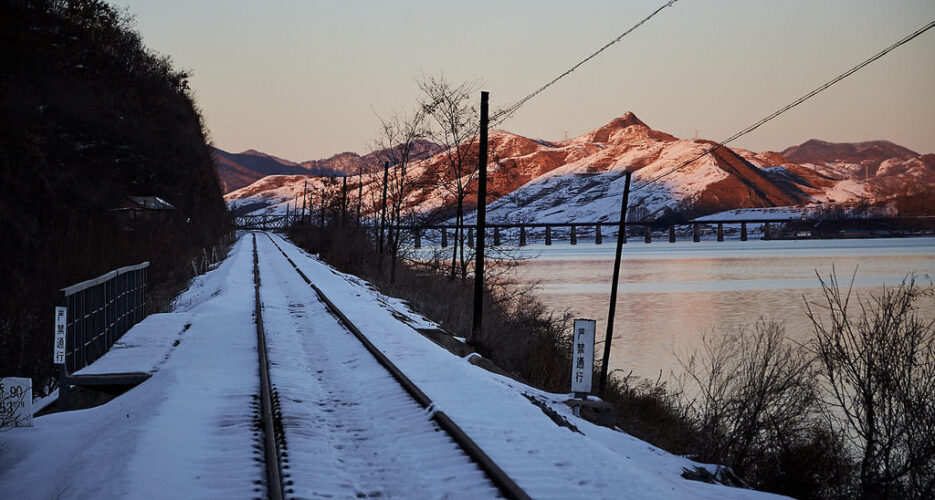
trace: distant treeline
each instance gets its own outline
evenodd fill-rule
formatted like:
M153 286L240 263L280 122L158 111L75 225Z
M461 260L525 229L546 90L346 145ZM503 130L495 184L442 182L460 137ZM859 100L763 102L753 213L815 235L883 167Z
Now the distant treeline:
M39 391L52 381L52 313L60 288L121 266L149 260L151 293L157 307L188 281L192 258L230 231L226 211L208 147L202 118L190 95L187 72L174 68L169 58L148 51L127 15L99 0L7 0L0 3L0 375L31 376ZM124 204L128 196L159 196L176 208L156 217L127 217L111 210Z

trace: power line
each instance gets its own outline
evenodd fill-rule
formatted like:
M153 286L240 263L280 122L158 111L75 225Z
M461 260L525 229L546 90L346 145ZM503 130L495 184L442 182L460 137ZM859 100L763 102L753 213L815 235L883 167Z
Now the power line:
M527 95L509 107L499 111L491 117L491 128L495 127L513 115L520 107L540 93L574 71L581 66L595 57L602 52L618 42L633 31L641 26L655 16L664 9L674 4L677 0L669 0L669 1L611 41L547 83Z
M795 107L875 61L897 48L907 43L935 26L935 19L909 35L829 81L758 121L720 142L711 148L667 171L649 180L642 183L630 192L635 192L681 169L703 157L723 147L727 144L755 130L766 123Z

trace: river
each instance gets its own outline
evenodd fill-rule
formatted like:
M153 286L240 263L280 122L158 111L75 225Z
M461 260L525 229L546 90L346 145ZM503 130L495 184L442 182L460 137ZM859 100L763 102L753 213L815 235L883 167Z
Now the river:
M632 240L624 246L610 366L642 377L667 379L679 369L674 353L689 353L703 332L752 324L760 318L782 321L790 338L804 341L812 337L812 325L805 312L806 301L817 303L823 298L816 273L826 278L835 270L842 285L848 285L857 270L853 288L863 297L884 287L898 285L908 273L916 273L918 283L930 286L935 278L935 238L907 238L897 239L770 241L757 240L745 241L659 242L648 244ZM525 283L539 282L537 293L541 300L555 311L569 309L575 317L596 319L598 341L603 339L606 327L615 246L612 238L607 238L602 246L582 241L573 247L565 240L550 246L538 244L516 249L529 259L518 268L518 278ZM924 316L935 317L935 298L927 297L920 303ZM602 349L599 345L596 356L600 358Z

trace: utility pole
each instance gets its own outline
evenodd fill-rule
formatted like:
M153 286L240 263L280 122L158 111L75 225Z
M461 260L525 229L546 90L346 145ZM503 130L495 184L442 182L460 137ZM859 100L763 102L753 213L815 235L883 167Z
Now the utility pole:
M382 191L382 201L378 243L379 254L383 255L384 245L384 230L386 214L387 188L389 163L387 160L384 164L384 171Z
M472 340L481 338L483 331L483 301L484 279L484 250L486 222L486 191L488 132L488 103L489 95L488 91L481 91L480 130L478 164L479 169L478 182L478 192L476 216L477 230L474 294L474 300L472 334Z
M307 193L308 195L307 186L307 178L304 183L303 192L303 205L301 217L303 218L301 219L304 223L304 219L306 211Z
M343 178L342 197L342 205L341 224L343 225L346 219L347 205L347 177L346 174Z
M630 188L631 172L627 171L625 174L625 184L618 227L616 248L610 302L604 346L603 358L599 383L599 396L603 398L606 384L613 332L615 309L617 299L618 285L620 266L623 244L625 237L625 229L629 192Z
M320 190L321 199L320 206L320 226L323 230L325 226L325 189L323 186Z
M362 193L362 169L358 175L358 200L356 210L357 227L361 226L360 225L361 215Z

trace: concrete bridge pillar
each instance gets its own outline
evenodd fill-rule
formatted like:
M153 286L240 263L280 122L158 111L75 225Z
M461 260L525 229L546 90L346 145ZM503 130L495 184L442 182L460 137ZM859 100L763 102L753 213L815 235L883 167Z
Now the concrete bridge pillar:
M765 224L765 230L764 239L766 240L770 240L771 238L771 226L769 222L768 222L766 223Z
M650 225L645 225L647 226L643 226L645 231L644 241L648 244L652 242L652 226Z
M494 246L500 246L501 244L501 239L500 228L498 227L494 227Z
M717 241L719 242L723 242L724 238L723 223L719 222L717 225Z
M441 246L442 248L446 248L448 246L447 229L443 227L440 229L441 233Z
M551 228L550 226L546 226L545 237L545 244L547 245L551 245L552 243L551 232Z
M417 249L421 248L421 232L418 228L414 230L414 247Z
M526 230L525 226L521 226L520 229L520 235L519 246L525 246L527 245L526 234Z
M468 230L468 244L469 248L474 248L474 232L473 227L469 227Z
M697 242L696 243L700 241L700 229L699 224L695 223L694 225L693 223L693 242Z
M571 245L576 245L577 243L576 227L577 226L573 225L570 228L570 241Z
M601 224L597 224L595 227L595 244L602 244Z
M741 241L747 241L748 238L747 233L747 227L746 222L742 222L741 225Z
M675 243L676 241L675 226L673 225L669 225L668 231L669 241L671 243Z

